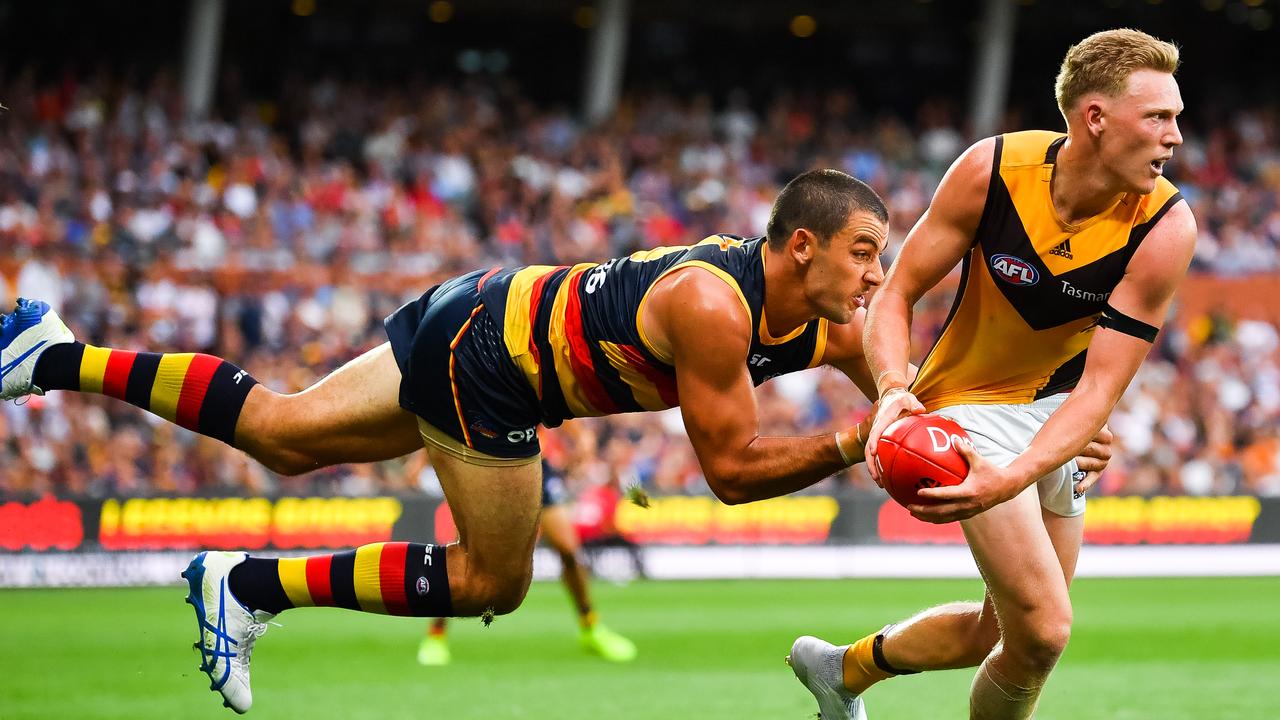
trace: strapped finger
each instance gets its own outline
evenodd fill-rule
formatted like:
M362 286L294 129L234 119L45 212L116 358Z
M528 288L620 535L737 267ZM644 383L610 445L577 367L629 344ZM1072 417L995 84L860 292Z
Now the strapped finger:
M1074 484L1074 494L1076 498L1084 495L1087 491L1093 487L1100 478L1100 472L1089 472L1084 474L1080 480Z

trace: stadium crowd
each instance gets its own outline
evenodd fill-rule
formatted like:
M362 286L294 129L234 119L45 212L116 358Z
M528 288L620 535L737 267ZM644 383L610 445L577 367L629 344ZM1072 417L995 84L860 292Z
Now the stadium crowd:
M892 208L892 250L924 211L939 177L968 142L949 102L926 100L914 118L886 116L861 105L852 89L833 89L819 97L674 97L660 93L631 93L608 124L586 129L565 109L539 106L505 81L414 82L395 90L329 80L291 81L275 103L240 103L220 119L184 124L179 87L164 73L148 83L107 75L42 83L30 69L2 79L0 95L9 108L0 118L0 299L8 308L16 295L47 299L85 342L123 348L202 351L230 358L275 390L296 391L385 338L380 320L397 306L453 273L489 265L594 261L660 244L688 244L714 232L761 234L775 193L790 176L813 166L838 167L876 186ZM1104 494L1280 494L1280 336L1270 323L1214 313L1173 319L1112 420L1121 448L1099 487ZM0 406L0 495L110 496L160 494L417 492L431 485L423 459L325 469L297 478L276 477L234 451L104 397L56 393ZM1187 141L1168 170L1195 210L1202 231L1192 272L1230 276L1280 272L1280 108L1232 111L1230 121L1190 115L1183 126ZM584 421L549 440L577 484L638 482L655 492L707 493L676 411ZM760 411L766 434L809 434L851 424L870 407L846 379L823 369L776 379L760 389ZM939 295L916 309L917 358L936 337L951 302ZM857 467L816 490L874 491L866 472Z

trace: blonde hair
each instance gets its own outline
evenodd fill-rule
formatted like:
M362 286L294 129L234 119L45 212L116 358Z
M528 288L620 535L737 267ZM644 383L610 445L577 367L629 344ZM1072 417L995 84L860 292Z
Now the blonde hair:
M1109 97L1118 97L1125 89L1129 75L1135 70L1146 69L1172 74L1178 69L1180 52L1176 46L1140 31L1127 28L1097 32L1068 49L1056 79L1055 92L1059 108L1065 118L1080 99L1088 93L1099 92Z

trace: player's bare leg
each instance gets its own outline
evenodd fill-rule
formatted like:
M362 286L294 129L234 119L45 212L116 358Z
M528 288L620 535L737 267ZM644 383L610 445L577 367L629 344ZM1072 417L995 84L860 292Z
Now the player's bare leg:
M933 607L845 648L842 667L844 690L852 694L860 694L876 682L897 675L883 666L906 672L974 667L983 663L1000 642L1000 628L992 598L989 592L983 602L956 602ZM1083 536L1084 516L1064 517L1042 508L1040 515L1068 588L1073 578ZM879 662L872 651L877 635L881 636Z
M842 663L843 683L842 691L860 694L878 681L900 674L922 671L973 667L982 663L995 647L1000 638L994 605L988 592L983 602L955 602L931 608L897 624L888 626L850 645L831 648L845 651ZM1073 577L1083 535L1084 516L1065 517L1043 508L1041 514L1068 587ZM1094 475L1104 468L1110 456L1108 431L1106 443L1095 440L1076 461L1078 468Z
M797 676L816 697L823 719L846 720L866 717L862 694L877 682L897 675L929 670L971 667L979 664L989 655L1000 636L993 603L989 594L983 602L955 602L931 608L898 624L869 635L849 645L839 646L806 635L795 642L787 659Z
M995 646L999 639L999 629L993 602L988 594L983 602L955 602L933 607L883 631L882 652L887 663L892 667L917 671L965 668L979 665ZM851 657L846 660L846 686L854 687L864 681Z
M1036 489L1031 487L1016 498L961 523L984 578L1000 621L1001 639L991 654L983 661L973 683L969 712L972 720L1020 719L1032 716L1042 688L1069 640L1072 616L1067 577L1060 563L1062 557L1073 561L1072 534L1083 522L1079 517L1053 523L1062 547L1056 549L1046 526Z
M489 623L494 616L511 612L522 602L530 583L541 491L540 464L536 461L496 467L474 465L433 448L430 453L458 527L459 542L446 546L399 542L374 543L340 553L285 559L247 557L243 552L200 552L182 575L188 580L200 630L201 665L228 706L245 713L252 705L248 658L256 638L266 631L266 623L279 612L298 607L327 606L374 613L423 617L480 615Z
M541 520L542 533L548 543L558 553L562 567L562 580L577 610L581 628L580 641L584 649L613 662L626 662L635 658L638 650L631 641L611 630L598 621L591 599L586 567L581 558L581 544L566 509L556 504L543 509Z
M519 606L527 592L532 575L532 555L537 536L541 491L541 466L536 461L514 466L486 467L468 463L431 447L431 462L438 475L458 531L458 542L448 547L447 560L453 616L499 615L511 612Z
M291 475L338 463L383 460L411 452L421 445L414 416L399 407L400 372L388 343L362 354L305 391L281 395L257 383L253 376L225 359L198 353L158 353L95 347L78 342L47 304L24 300L6 317L5 358L16 354L13 371L6 370L0 398L8 399L55 390L108 395L192 430L240 448L275 472Z
M278 394L260 385L255 386L245 401L235 432L235 445L274 471L288 475L298 474L333 464L378 461L405 455L421 447L422 443L415 416L399 406L400 372L389 343L384 343L349 362L307 389L295 394Z
M999 626L991 597L988 593L983 602L957 602L934 607L894 626L886 632L882 647L885 658L891 666L920 670L937 670L975 667L985 660L1000 639ZM1068 587L1073 579L1083 535L1084 516L1064 517L1042 508L1042 516Z
M1074 577L1084 534L1085 518L1083 514L1069 517L1059 515L1042 507L1041 512L1042 518L1063 572L1065 581L1069 587Z

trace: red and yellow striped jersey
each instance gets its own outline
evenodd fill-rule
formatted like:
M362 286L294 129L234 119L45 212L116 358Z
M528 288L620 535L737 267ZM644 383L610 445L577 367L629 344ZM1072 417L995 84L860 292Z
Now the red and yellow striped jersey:
M597 264L591 263L568 266L532 266L499 270L487 277L479 290L485 307L502 325L506 349L514 363L537 394L545 426L555 426L569 418L666 409L680 404L673 361L656 350L644 335L638 320L649 291L660 278L682 267L700 267L717 276L735 290L752 319L753 335L749 356L744 358L756 386L775 376L817 365L823 356L827 330L826 320L810 321L781 338L769 337L764 315L764 240L716 234L693 246L662 247ZM707 327L708 347L713 346L716 327Z

